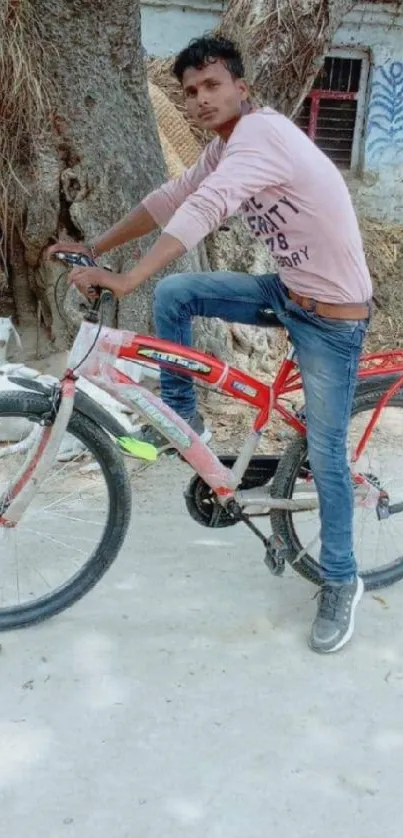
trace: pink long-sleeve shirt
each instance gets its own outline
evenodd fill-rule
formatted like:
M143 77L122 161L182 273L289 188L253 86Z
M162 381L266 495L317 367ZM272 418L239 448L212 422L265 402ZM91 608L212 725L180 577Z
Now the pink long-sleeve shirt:
M252 234L264 242L276 260L281 278L291 290L318 300L332 303L364 302L370 299L372 290L357 219L344 179L333 163L320 151L302 131L287 118L270 108L264 108L242 117L227 142L217 138L208 145L198 162L180 177L167 183L147 196L142 203L159 226L190 250L231 215L241 212Z

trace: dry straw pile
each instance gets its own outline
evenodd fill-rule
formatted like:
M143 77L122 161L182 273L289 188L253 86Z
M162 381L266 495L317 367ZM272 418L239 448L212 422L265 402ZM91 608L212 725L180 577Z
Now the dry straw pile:
M15 215L19 210L22 187L18 175L18 168L30 159L33 143L40 143L43 139L43 132L49 116L49 102L48 98L49 84L46 71L46 56L42 45L41 26L33 11L29 0L0 0L0 171L0 259L4 259L7 248L7 237L12 229Z
M157 88L165 93L169 101L174 107L177 113L184 118L184 125L189 129L201 149L208 141L211 138L209 134L188 121L186 116L182 91L178 82L172 72L172 65L173 63L171 58L150 58L147 64L147 72L149 81Z
M369 268L374 285L374 313L368 343L369 349L382 349L390 347L403 348L403 225L381 223L372 219L360 218L360 225Z
M169 99L166 91L149 80L148 86L150 98L156 115L159 135L168 170L171 176L177 176L181 174L184 168L190 167L200 155L203 148L193 135L183 115Z

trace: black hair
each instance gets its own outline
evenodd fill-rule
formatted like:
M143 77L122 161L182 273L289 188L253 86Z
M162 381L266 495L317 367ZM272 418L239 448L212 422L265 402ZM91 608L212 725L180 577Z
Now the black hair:
M206 36L193 40L176 57L173 68L173 73L181 84L185 71L190 68L201 69L208 64L221 60L234 78L241 79L244 77L244 67L241 54L235 43L229 40L219 36Z

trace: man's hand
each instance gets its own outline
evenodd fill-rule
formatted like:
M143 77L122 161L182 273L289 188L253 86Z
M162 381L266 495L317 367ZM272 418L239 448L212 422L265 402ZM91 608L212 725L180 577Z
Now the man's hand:
M90 289L99 286L110 290L118 298L123 296L128 292L126 275L122 274L117 274L98 267L76 267L71 272L68 279L69 283L74 285L81 293L89 299L93 300L94 296Z
M72 270L69 277L69 282L77 287L79 291L90 299L95 297L88 288L98 286L109 289L117 298L127 295L134 291L145 281L165 268L173 261L183 255L187 251L180 241L173 237L163 233L150 250L131 271L124 274L116 274L97 267L77 267ZM70 252L84 253L91 255L85 245L79 245L70 242L65 245L61 243L53 245L48 249L48 258L54 258L55 253L64 249Z

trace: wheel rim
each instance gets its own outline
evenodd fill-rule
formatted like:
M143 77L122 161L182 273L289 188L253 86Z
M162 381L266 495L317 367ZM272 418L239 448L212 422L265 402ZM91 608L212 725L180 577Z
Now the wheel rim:
M0 527L0 614L18 609L23 610L41 602L73 583L93 558L103 538L108 521L109 505L109 494L104 474L89 449L84 447L79 431L75 430L62 442L67 456L66 446L73 445L81 447L67 459L55 463L17 526L11 529ZM14 447L25 439L32 444L39 429L37 421L24 419L20 412L0 418L0 496L5 498L10 482L28 456L25 451L16 451Z

